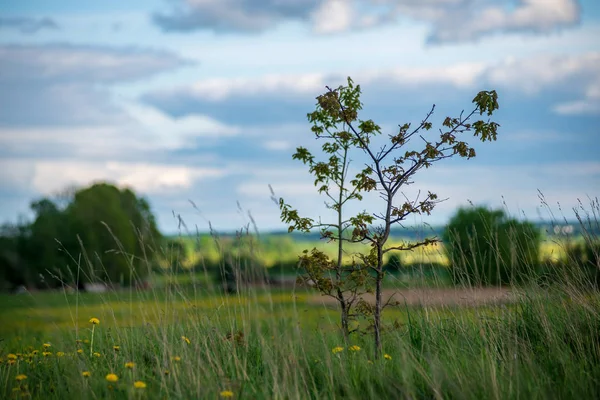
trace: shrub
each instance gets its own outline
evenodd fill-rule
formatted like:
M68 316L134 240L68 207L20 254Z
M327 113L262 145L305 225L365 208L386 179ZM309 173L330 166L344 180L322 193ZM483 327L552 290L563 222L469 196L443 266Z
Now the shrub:
M502 210L489 210L483 207L469 209L461 208L451 220L444 232L443 238L450 265L453 280L457 283L476 285L499 285L522 282L532 277L539 267L538 259L541 236L537 229L530 223L507 218Z

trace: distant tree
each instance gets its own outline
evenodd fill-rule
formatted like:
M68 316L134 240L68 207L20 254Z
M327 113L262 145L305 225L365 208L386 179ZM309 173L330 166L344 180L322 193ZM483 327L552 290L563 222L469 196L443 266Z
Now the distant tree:
M539 264L538 260L541 235L539 231L533 224L507 218L503 210L489 210L483 207L475 208L461 208L451 219L443 234L446 252L450 261L453 279L457 283L476 285L499 285L517 283L533 277L538 270Z
M33 273L25 268L25 261L19 250L22 245L24 233L24 226L5 224L0 227L0 290L5 290L13 288L20 285L32 286L34 279Z
M71 241L69 248L77 254L82 253L84 257L84 279L93 281L97 280L128 285L135 279L143 279L147 274L151 265L146 264L156 255L146 247L157 246L160 235L148 203L145 199L139 198L129 189L121 190L110 184L100 183L76 192L72 202L66 209L66 217L70 223L70 235L79 237L81 241L79 249L75 250Z

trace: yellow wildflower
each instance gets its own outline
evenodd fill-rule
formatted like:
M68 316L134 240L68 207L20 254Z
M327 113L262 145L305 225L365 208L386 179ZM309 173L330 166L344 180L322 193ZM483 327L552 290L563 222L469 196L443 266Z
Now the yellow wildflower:
M335 354L343 351L344 349L343 347L337 346L332 349L332 353Z
M89 324L90 323L94 325L98 325L100 322L98 318L92 318L89 320Z
M16 363L17 362L13 359L10 359L7 361L8 365L12 365Z
M177 356L173 356L175 357L172 357L172 360L177 362L181 361L181 357Z
M31 354L34 356L38 355L39 354L39 350L33 350Z
M134 383L134 387L138 389L142 389L146 388L146 384L142 381L135 381Z
M384 354L384 359L389 360L393 359L392 358L389 354Z
M182 340L183 340L188 344L190 344L191 343L189 338L188 338L185 336L181 336Z
M355 345L348 347L348 350L355 352L359 351L362 349L359 346Z
M91 373L88 371L83 371L82 374L83 377L87 377L86 378L91 376Z
M106 375L105 379L109 382L113 382L113 383L118 381L118 379L119 379L117 375L113 373L109 373L111 374Z
M43 346L46 350L47 348L51 347L51 344L47 343L44 343Z
M135 363L133 362L127 362L126 364L125 362L125 367L129 369L133 369L135 365Z
M90 342L90 340L86 339L84 339L83 342L85 344L89 344Z
M51 356L52 354L52 352L44 352L41 354L45 357Z
M77 353L79 354L83 354L83 350L81 349L77 349Z
M58 357L62 357L66 354L64 352L60 352L60 351L56 353L56 356Z
M16 360L17 358L18 357L14 354L11 353L7 355L7 359L10 360Z
M101 354L97 352L94 352L93 355L94 356L99 358L100 356L101 358Z
M164 373L164 375L169 375L170 374L169 370L165 370Z
M27 377L27 376L23 374L20 374L15 377L15 379L18 381L22 381L28 378Z
M224 398L230 398L234 396L234 393L232 391L226 390L221 392L220 391L220 396Z
M120 351L120 347L119 345L115 345L114 347L113 345L113 350L117 352Z

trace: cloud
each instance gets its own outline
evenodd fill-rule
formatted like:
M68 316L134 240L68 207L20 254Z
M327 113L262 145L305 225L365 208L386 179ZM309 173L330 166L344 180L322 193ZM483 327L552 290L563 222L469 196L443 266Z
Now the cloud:
M138 80L159 73L171 70L190 63L170 52L132 47L112 48L114 47L59 44L49 44L45 45L0 45L0 83L5 84L11 82L22 84L30 81L39 82L49 82L55 84L69 82L93 82L97 84L111 84Z
M151 107L128 102L119 102L118 109L128 117L123 123L106 122L102 124L90 125L23 127L0 127L0 146L7 154L28 156L35 153L38 157L80 157L88 159L102 159L111 158L140 159L169 151L173 151L188 147L195 139L220 138L238 135L241 129L224 125L208 117L202 116L191 116L179 118L173 118Z
M34 34L44 29L55 30L59 29L58 24L53 19L47 18L16 17L4 17L0 16L0 29L15 29L24 34Z
M6 159L0 164L9 170L22 171L15 175L1 176L1 182L12 187L28 188L43 195L48 195L71 185L82 186L98 181L110 181L122 186L127 186L146 194L163 194L170 191L178 191L189 189L199 181L224 177L227 173L226 169L206 166L202 167L191 167L180 165L108 161L91 162L74 159L53 160L23 159Z
M473 41L484 36L500 33L514 33L547 34L577 25L580 21L581 9L578 0L518 0L516 5L512 0L329 0L322 1L310 0L291 0L287 1L271 0L173 0L174 6L170 13L156 13L153 21L165 31L179 31L183 32L204 29L212 30L219 33L228 32L261 32L286 22L299 21L310 25L316 34L340 33L352 30L373 28L392 23L408 18L430 24L432 29L427 41L434 43Z
M104 124L108 122L121 123L127 120L126 114L113 104L110 93L105 89L112 84L133 82L163 72L169 71L188 63L174 54L162 51L133 48L118 48L56 44L47 45L0 45L0 92L5 93L0 98L0 121L1 125L24 126L94 124Z
M547 34L578 25L581 17L581 8L578 0L518 0L517 2L506 0L478 1L466 0L429 0L425 1L401 0L389 0L396 3L399 13L429 22L433 29L427 40L432 43L457 42L472 41L488 35L503 33L514 33Z
M268 150L275 151L282 151L289 150L292 146L292 145L289 141L281 140L270 140L263 143L263 147Z
M174 1L175 5L170 13L156 13L153 17L154 22L165 31L180 31L185 32L200 29L208 29L218 32L260 32L273 27L286 20L306 20L319 1L317 0L183 0L181 1Z
M525 101L545 93L552 93L553 97L547 97L544 102L551 101L556 112L562 113L582 111L593 112L595 108L559 106L562 102L583 101L594 101L599 98L600 88L600 52L591 52L572 56L541 55L492 63L464 63L441 67L404 67L380 70L365 70L352 72L353 80L362 86L365 93L364 101L377 113L371 116L388 118L393 108L404 107L408 110L425 107L441 93L449 104L460 96L472 95L473 91L488 87L497 88L516 95L519 101ZM206 80L188 86L151 92L141 97L142 101L154 106L175 117L198 114L206 115L223 122L248 125L299 123L304 120L306 112L314 107L314 98L325 90L326 85L333 87L345 83L345 77L340 74L293 74L289 75L271 75L257 78Z
M197 114L204 114L221 121L236 124L263 125L267 122L272 124L297 123L305 120L305 111L314 107L315 97L324 91L326 85L333 87L346 83L346 76L339 74L309 74L293 75L271 75L255 78L206 80L182 87L151 92L142 96L141 101L154 106L175 117ZM483 64L473 63L447 67L399 68L384 70L360 71L352 75L354 80L374 92L379 91L386 93L402 88L412 90L417 98L423 96L418 94L425 88L434 86L439 87L446 85L462 88L472 87L483 68Z

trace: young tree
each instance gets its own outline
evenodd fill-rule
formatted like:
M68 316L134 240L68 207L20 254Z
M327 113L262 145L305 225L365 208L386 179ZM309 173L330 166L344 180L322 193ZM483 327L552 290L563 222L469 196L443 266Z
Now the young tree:
M349 265L345 262L344 241L352 240L345 232L352 226L356 224L355 219L362 219L361 215L345 220L344 209L349 201L362 199L361 192L370 190L371 181L368 177L371 171L367 166L351 180L349 151L360 144L348 130L335 131L314 123L313 130L317 139L324 140L321 151L330 157L325 161L316 161L314 156L304 147L298 147L293 157L309 166L309 172L315 176L315 184L318 188L318 192L326 195L330 202L325 205L335 212L337 219L332 223L315 222L312 218L300 218L297 211L292 209L283 199L279 199L282 221L291 224L288 231L299 230L307 233L316 228L320 228L322 238L337 242L337 260L332 260L323 252L315 248L311 251L305 250L299 261L300 268L305 269L306 275L300 279L305 282L310 282L323 294L334 298L338 303L341 314L341 329L346 341L351 333L350 322L360 315L366 304L362 300L361 296L367 289L368 270L353 260ZM318 115L309 114L309 120L317 121Z
M362 120L357 116L362 107L360 99L361 89L348 77L347 85L332 89L328 87L325 93L317 97L316 111L307 115L313 125L311 130L316 137L326 137L347 145L347 150L340 144L335 147L322 147L326 153L332 154L343 151L357 150L368 159L364 169L345 188L348 193L357 193L353 199L362 200L362 192L376 191L383 200L383 209L372 213L362 212L342 223L334 224L315 224L313 220L301 216L280 198L281 219L290 225L289 230L309 231L316 226L322 228L322 236L334 240L343 241L362 242L371 246L370 252L359 255L362 264L359 270L370 269L374 272L375 300L373 319L375 356L379 357L382 351L381 332L381 314L385 305L382 298L382 283L384 276L384 256L387 252L410 250L438 242L438 238L429 238L413 243L406 243L396 246L387 246L392 225L400 223L413 214L429 214L440 201L435 193L430 192L422 199L419 193L412 201L405 196L403 201L397 201L402 189L413 183L413 176L424 168L428 168L438 161L456 156L469 159L476 156L475 150L459 138L462 133L471 132L483 142L496 140L498 124L487 120L470 121L477 114L490 116L498 107L496 91L480 91L473 100L474 108L469 114L461 112L457 118L445 117L437 139L428 139L425 131L430 131L432 127L430 120L435 108L435 104L417 127L411 130L411 125L407 123L400 126L397 133L389 135L387 143L376 149L376 140L381 134L381 128L371 120ZM294 157L310 165L310 172L316 176L315 184L320 193L330 194L331 184L338 185L343 157L330 159L330 163L315 163L312 154L299 147ZM331 260L311 258L308 264L317 276L323 271L331 271ZM420 138L423 142L415 150L407 147L413 138ZM348 238L342 236L345 230L352 231ZM339 197L336 204L344 205L343 197Z

